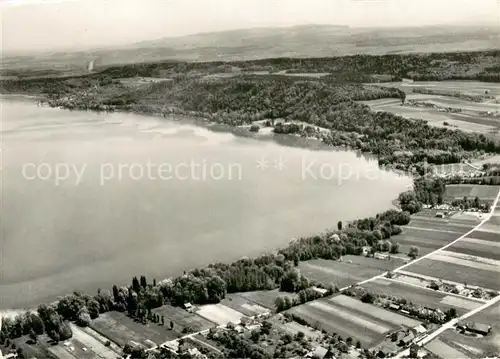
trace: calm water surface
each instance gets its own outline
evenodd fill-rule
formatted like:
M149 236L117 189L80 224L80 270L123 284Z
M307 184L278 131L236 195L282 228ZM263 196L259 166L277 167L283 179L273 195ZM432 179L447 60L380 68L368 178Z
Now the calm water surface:
M214 133L204 128L175 121L123 113L105 114L75 112L39 107L31 101L3 98L2 103L2 187L0 273L0 308L15 308L31 306L75 290L94 292L98 289L128 283L133 275L145 275L159 279L215 261L231 261L246 255L255 255L284 246L294 237L311 234L335 226L337 221L372 215L390 207L393 199L411 183L411 179L378 169L376 162L367 160L351 152L315 151L280 146L274 143L238 137L228 133Z

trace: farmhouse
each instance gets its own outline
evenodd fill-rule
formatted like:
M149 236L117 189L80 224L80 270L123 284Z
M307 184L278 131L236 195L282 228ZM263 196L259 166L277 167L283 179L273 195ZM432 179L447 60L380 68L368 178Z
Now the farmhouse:
M412 331L406 335L406 336L401 339L400 338L399 345L402 346L406 346L412 343L415 338L415 336Z
M384 253L375 253L374 258L383 260L387 260L389 259L389 255Z
M185 310L191 313L194 312L194 306L190 303L184 303L183 307L184 307Z
M486 336L487 335L489 334L491 330L491 326L485 324L479 323L474 322L467 325L467 330L474 333Z
M389 307L389 309L393 310L398 311L400 310L400 306L395 304L390 304Z

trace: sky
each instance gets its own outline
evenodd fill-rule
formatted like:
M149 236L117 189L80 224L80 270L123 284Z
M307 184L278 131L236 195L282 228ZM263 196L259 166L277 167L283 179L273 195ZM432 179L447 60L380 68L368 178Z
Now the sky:
M36 51L101 47L123 45L145 40L179 36L197 33L257 27L280 27L304 24L329 24L356 27L417 26L445 24L500 24L500 0L59 0L0 0L2 49L4 53L24 51Z

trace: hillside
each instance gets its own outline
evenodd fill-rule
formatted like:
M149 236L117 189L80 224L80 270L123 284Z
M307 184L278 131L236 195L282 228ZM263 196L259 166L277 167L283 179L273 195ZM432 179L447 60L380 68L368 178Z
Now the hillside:
M303 25L284 28L258 28L199 34L173 38L165 38L137 43L125 47L82 51L67 53L47 53L31 55L3 57L2 76L10 76L28 72L32 75L56 75L62 73L74 74L85 73L88 60L96 59L95 67L106 67L112 65L171 60L194 61L229 61L252 60L265 58L288 57L301 58L341 56L359 54L395 54L421 52L434 52L469 51L499 48L500 40L497 28L489 28L446 26L439 26L416 28L353 28L329 25Z

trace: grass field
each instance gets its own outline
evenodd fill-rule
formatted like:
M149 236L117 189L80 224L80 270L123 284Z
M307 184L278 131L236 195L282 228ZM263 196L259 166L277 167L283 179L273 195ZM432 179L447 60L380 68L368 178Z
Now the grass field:
M260 305L254 303L247 299L235 294L227 294L225 299L223 299L220 303L239 312L246 316L254 316L262 314L269 313L270 310Z
M462 315L473 309L481 306L484 302L467 299L428 289L424 287L419 287L400 282L383 278L380 278L376 280L362 285L362 287L372 292L379 294L387 294L407 299L412 302L426 307L438 309L438 308L444 311L450 308L455 308L458 314Z
M136 322L131 318L120 312L109 312L101 315L91 322L91 327L98 332L121 346L123 346L130 341L134 341L141 344L146 345L145 340L148 339L157 344L177 338L177 334L169 329L168 325L163 326L153 323L149 323L146 325Z
M317 327L330 333L337 333L345 339L350 337L361 342L364 347L368 348L372 347L382 340L387 332L394 330L402 326L414 327L420 324L420 322L383 309L376 306L363 303L355 299L342 295L332 298L319 300L295 307L288 311L308 322L312 326Z
M211 304L200 306L196 313L206 319L219 325L225 325L229 323L239 324L241 319L245 315L231 308L219 303L220 304Z
M288 293L284 293L277 290L263 291L243 292L236 294L239 296L261 306L269 309L273 311L275 310L275 304L276 298L286 295L292 298L298 297L296 294Z
M178 307L174 307L169 305L165 305L161 307L153 310L154 313L165 316L165 325L170 325L171 320L174 324L174 332L181 334L185 328L189 328L194 331L200 331L208 329L215 326L216 324L200 316L195 313L190 313L183 309Z
M348 286L367 279L384 272L399 267L405 262L396 258L392 258L389 260L382 260L358 256L344 256L342 262L338 261L318 259L299 263L300 273L308 278L321 283L325 285L334 284L341 288Z
M478 239L474 238L466 237L449 247L447 250L451 252L454 252L466 255L470 255L489 259L500 260L500 241L491 241Z
M462 352L455 349L439 339L435 339L426 345L425 348L434 354L441 358L446 359L450 358L463 359L472 359L467 356Z

